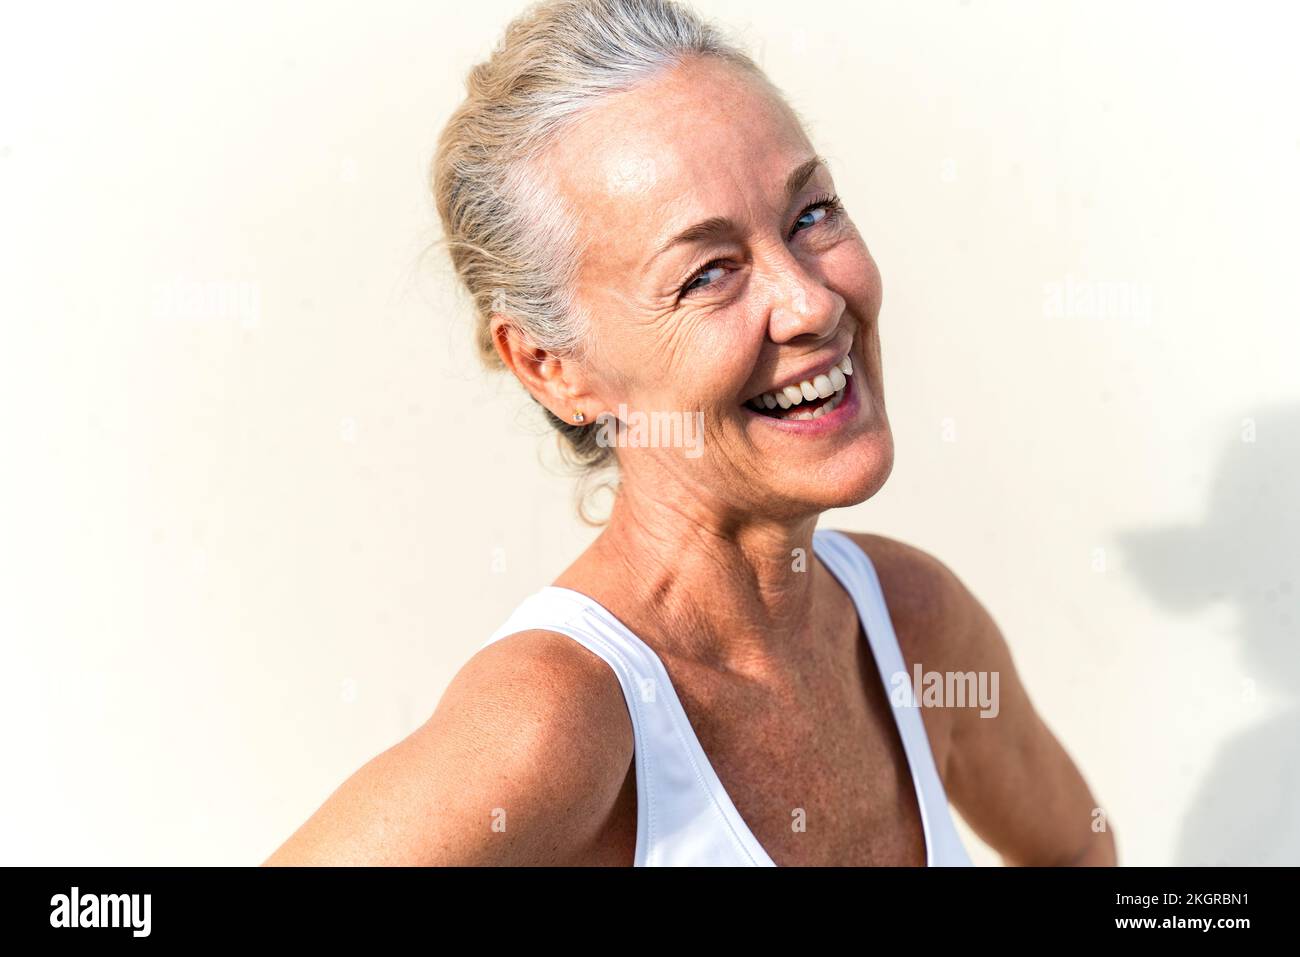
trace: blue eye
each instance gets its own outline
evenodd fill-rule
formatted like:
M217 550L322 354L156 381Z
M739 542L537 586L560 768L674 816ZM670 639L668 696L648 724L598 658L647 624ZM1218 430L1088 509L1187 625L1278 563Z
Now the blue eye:
M807 220L819 214L823 217L828 214L826 209L820 207L804 213L795 224L796 229ZM813 219L806 225L814 225L821 219Z
M791 230L790 234L791 238L797 233L833 219L843 211L843 207L838 197L833 194L826 194L804 208ZM725 260L714 260L707 263L694 273L691 278L679 289L679 297L684 296L693 291L716 283L725 277Z
M803 228L814 226L833 217L842 211L843 207L837 196L833 195L828 195L819 199L804 209L791 231L792 235L802 230L800 225L804 223ZM814 216L818 217L805 224L806 220Z
M692 290L712 283L697 284L699 280L706 277L711 273L724 272L720 260L715 260L707 264L694 274L693 278L689 281L681 288L680 292L684 294ZM720 276L711 281L715 282Z

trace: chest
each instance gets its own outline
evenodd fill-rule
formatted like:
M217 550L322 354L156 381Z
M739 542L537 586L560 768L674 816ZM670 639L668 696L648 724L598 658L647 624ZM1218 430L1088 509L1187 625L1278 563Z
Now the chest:
M925 865L927 856L921 814L905 748L869 647L863 639L847 643L842 654L802 660L799 667L784 670L778 683L722 677L678 662L665 662L690 725L732 804L759 843L778 866ZM607 851L631 863L636 843L636 781L633 761L611 822Z

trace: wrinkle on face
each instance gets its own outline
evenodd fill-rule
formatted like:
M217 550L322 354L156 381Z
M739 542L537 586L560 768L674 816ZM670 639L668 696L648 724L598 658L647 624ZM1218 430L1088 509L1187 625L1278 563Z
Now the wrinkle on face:
M558 179L591 238L580 269L580 286L598 320L619 320L613 336L641 337L629 350L645 385L656 389L691 367L691 356L719 332L707 328L716 307L707 301L678 303L680 285L704 262L706 246L676 247L654 262L649 278L644 272L647 256L683 227L713 215L728 216L743 230L783 212L768 208L767 195L754 189L756 182L784 180L790 156L801 157L812 151L797 124L746 75L705 62L664 78L650 94L644 88L613 96L578 123L553 157ZM692 374L687 373L677 388L693 392ZM742 101L750 108L736 111L734 105ZM796 308L808 308L806 296Z
M796 207L784 194L789 173L815 153L795 115L767 86L731 66L708 61L681 66L645 86L609 97L574 124L548 157L552 180L574 216L585 246L578 270L579 297L591 316L608 367L588 370L605 406L705 411L705 457L690 464L670 453L651 465L656 491L669 489L668 474L687 487L704 483L730 501L781 477L783 487L802 480L793 463L766 461L746 438L740 403L760 362L770 368L776 357L770 329L831 311L831 296L856 319L874 319L874 266L864 246L836 244L803 231L796 245L788 233ZM675 247L647 265L655 250L683 228L712 217L730 218L740 233L735 239ZM715 257L728 263L724 285L679 299L679 288ZM832 188L828 171L818 171L803 192ZM808 335L794 350L807 349Z

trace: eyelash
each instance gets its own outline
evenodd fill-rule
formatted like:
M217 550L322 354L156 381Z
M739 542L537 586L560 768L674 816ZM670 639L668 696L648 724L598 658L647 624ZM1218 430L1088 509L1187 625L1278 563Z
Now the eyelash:
M818 209L825 209L827 214L820 222L812 225L822 225L832 221L845 210L837 194L824 194L803 208L795 220L795 224L811 211ZM703 273L722 263L726 260L714 259L694 270L686 281L679 289L679 298L690 294L689 288ZM791 238L796 231L792 225L791 230Z

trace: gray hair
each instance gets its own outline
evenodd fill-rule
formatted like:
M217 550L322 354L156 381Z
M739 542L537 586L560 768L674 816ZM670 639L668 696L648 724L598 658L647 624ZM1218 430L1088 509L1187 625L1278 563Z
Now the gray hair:
M490 334L493 314L507 315L538 346L562 356L590 357L593 344L590 317L575 299L575 276L584 243L538 162L548 147L578 116L610 94L623 91L690 57L717 57L766 80L757 64L717 28L673 0L546 0L533 4L511 22L489 58L471 68L466 81L467 95L441 132L431 169L433 191L452 265L474 303L476 339L480 359L490 368L503 368ZM588 474L612 463L613 449L597 444L595 430L566 423L547 411L548 419L567 441L569 461Z

